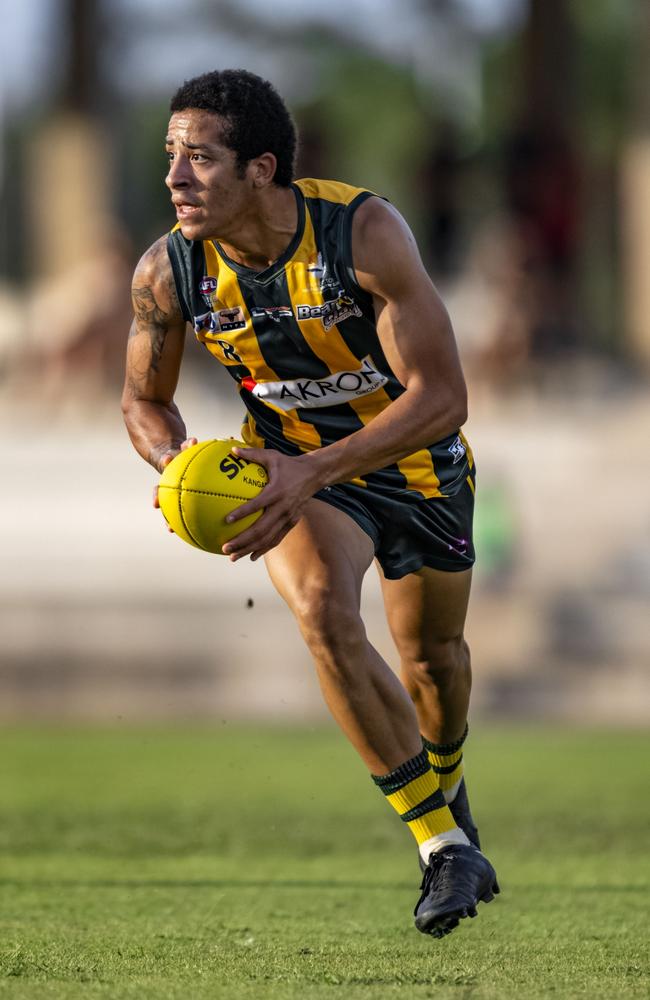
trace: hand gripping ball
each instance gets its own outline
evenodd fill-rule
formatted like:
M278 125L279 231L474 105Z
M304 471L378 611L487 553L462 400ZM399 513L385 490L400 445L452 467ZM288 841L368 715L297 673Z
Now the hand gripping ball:
M232 524L227 524L225 518L230 512L258 495L268 481L266 470L261 466L231 454L233 447L247 447L241 441L231 439L203 441L179 453L163 470L158 487L158 501L164 517L174 533L189 544L209 552L221 554L223 544L255 522L262 510Z

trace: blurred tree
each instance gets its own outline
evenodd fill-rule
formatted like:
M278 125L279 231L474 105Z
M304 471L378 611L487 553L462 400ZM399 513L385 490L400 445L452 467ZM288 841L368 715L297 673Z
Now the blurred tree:
M68 53L64 65L63 81L57 103L59 110L89 114L97 112L104 102L106 88L102 70L103 63L100 53L106 27L106 15L101 6L100 0L62 0L62 19L65 25L63 36L68 42Z
M583 217L578 280L591 346L624 357L629 353L624 334L625 295L622 277L621 240L625 226L621 213L620 185L621 155L629 126L630 108L629 78L633 65L632 52L633 40L636 34L634 12L645 0L622 3L617 0L574 0L571 7L579 40L576 50L576 91L582 165L582 191Z
M574 341L576 321L575 278L580 228L578 125L576 118L576 91L574 75L576 35L567 0L529 0L529 14L523 30L521 52L523 85L514 118L505 136L505 192L507 207L520 227L527 267L535 271L538 288L538 302L531 332L531 348L540 355L554 354Z
M167 168L163 142L169 118L169 102L148 99L134 99L128 107L120 107L119 112L113 116L112 136L119 153L116 162L115 186L116 190L115 209L126 222L135 245L142 251L164 232L175 224L175 218L164 179Z
M622 151L622 196L624 267L624 284L626 295L626 342L632 356L650 370L650 90L650 6L643 0L637 0L635 7L635 23L633 57L634 72L631 78L630 95L631 112L629 132Z
M27 159L30 231L29 240L29 262L34 277L54 277L83 262L92 248L98 246L104 237L111 208L111 148L99 118L99 110L105 106L105 92L99 55L103 34L103 20L100 0L62 0L62 13L66 26L64 34L68 47L61 86L54 95L47 120L33 134Z
M406 67L389 63L370 54L349 48L339 49L331 55L320 110L320 114L331 175L346 182L367 187L389 198L406 216L418 235L422 235L423 223L416 181L429 141L429 121L422 98L411 73Z
M633 26L632 5L610 0L527 0L527 15L518 34L496 38L485 45L483 126L486 146L485 180L499 176L497 165L501 159L506 203L523 224L530 253L523 266L542 277L535 294L533 344L539 352L552 354L565 345L624 353L621 318L620 218L617 175L629 104L626 83ZM494 207L500 202L493 180L487 191Z

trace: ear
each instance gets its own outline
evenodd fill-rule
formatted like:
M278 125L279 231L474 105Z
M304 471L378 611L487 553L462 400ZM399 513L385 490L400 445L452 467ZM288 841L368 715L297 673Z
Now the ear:
M267 152L249 161L247 168L247 172L254 187L260 189L265 187L272 183L277 167L277 160L273 153Z

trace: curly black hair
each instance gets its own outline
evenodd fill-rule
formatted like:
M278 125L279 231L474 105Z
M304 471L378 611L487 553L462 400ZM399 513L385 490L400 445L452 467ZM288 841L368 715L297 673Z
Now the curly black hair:
M288 187L294 178L297 138L296 127L286 106L272 84L253 73L239 69L208 72L184 82L174 95L169 106L172 113L189 109L198 109L210 111L222 118L224 123L222 143L236 154L238 170L242 177L249 160L268 152L272 152L278 161L273 181L279 186Z

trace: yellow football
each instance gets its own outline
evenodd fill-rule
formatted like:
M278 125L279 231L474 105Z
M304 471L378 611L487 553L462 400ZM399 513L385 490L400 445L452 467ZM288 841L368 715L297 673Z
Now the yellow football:
M209 552L221 554L221 550L226 541L243 531L257 520L262 510L232 524L226 524L225 518L230 512L258 495L268 481L266 470L260 465L232 455L232 447L247 447L241 441L231 438L203 441L181 452L163 469L158 488L158 499L163 515L175 534L189 544Z

